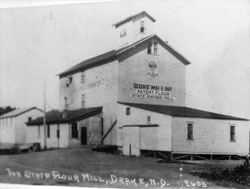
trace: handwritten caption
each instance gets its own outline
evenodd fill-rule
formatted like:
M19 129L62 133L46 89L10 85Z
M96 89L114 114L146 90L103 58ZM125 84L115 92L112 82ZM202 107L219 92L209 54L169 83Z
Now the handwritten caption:
M151 178L147 180L146 180L142 178L136 178L120 177L111 174L108 178L103 178L99 176L95 176L88 173L77 174L71 175L73 174L63 174L58 171L44 172L34 172L27 170L26 170L22 172L13 170L9 168L5 168L6 172L7 172L8 176L13 177L31 179L39 180L42 179L50 179L64 181L77 182L75 183L85 182L89 182L102 183L108 185L119 184L128 186L139 187L143 186L148 187L159 187L163 188L172 185L165 180L166 179L160 178L161 179ZM206 188L207 186L205 182L193 182L185 179L184 184L188 187L192 187L196 186L197 187Z

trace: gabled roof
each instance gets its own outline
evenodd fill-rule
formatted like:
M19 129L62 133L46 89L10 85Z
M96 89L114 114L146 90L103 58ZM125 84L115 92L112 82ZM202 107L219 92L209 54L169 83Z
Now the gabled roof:
M82 71L89 68L107 63L108 63L113 60L116 60L119 55L150 39L154 38L154 37L158 39L165 48L167 50L174 56L178 59L184 64L187 65L191 63L184 57L184 56L179 53L172 47L155 34L154 34L147 37L143 38L136 42L132 44L125 47L121 48L117 50L112 50L105 53L92 58L86 60L74 66L59 74L60 78L77 72Z
M12 117L16 117L27 112L31 110L36 109L42 112L43 112L43 111L35 107L27 107L29 108L16 109L12 111L2 115L1 117L0 115L0 119Z
M235 120L250 121L247 119L225 115L211 112L200 110L187 107L172 106L156 105L145 104L131 103L117 102L124 105L125 105L134 107L146 110L163 114L168 115L170 115L174 117L183 117L202 118L216 119L229 120Z
M50 124L69 123L74 121L78 121L101 113L102 111L102 107L92 107L94 108L89 108L73 110L63 111L54 110L47 113L46 114L46 123L49 124ZM28 126L37 125L43 125L43 117L39 117L39 118L32 120L28 122L27 123Z
M147 17L153 22L157 21L156 20L146 12L144 11L141 12L137 14L133 15L132 15L114 24L111 26L115 26L116 28L124 24L125 23L130 21L136 18L137 17L141 17L139 16L143 17Z

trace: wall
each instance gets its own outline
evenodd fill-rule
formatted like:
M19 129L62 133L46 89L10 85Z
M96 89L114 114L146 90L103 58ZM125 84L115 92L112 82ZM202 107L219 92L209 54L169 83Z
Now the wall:
M171 136L172 130L171 123L172 125L172 120L171 116L161 114L140 109L132 107L130 107L131 115L127 116L126 113L126 107L129 107L124 105L119 105L118 120L118 134L117 138L118 142L118 146L123 146L124 144L124 139L123 126L126 125L147 125L147 116L151 116L151 120L150 124L157 124L160 126L158 127L141 127L139 132L140 138L140 149L147 150L170 151L171 151Z
M68 135L69 131L69 125L67 124L59 124L60 136L59 140L57 137L57 124L53 124L51 125L50 126L50 137L46 139L47 141L47 148L67 148L69 145L69 139ZM44 148L44 126L42 125L38 126L27 126L27 143L33 143L37 142L40 143L41 147ZM39 132L39 126L40 128L40 135ZM46 128L47 130L47 125Z
M16 135L15 126L15 120L16 122L15 118L3 118L5 119L0 119L1 123L0 128L0 142L3 143L9 143L14 144L15 142L15 133Z
M171 105L176 106L185 106L185 65L168 52L160 43L158 45L158 55L151 55L147 54L147 42L143 42L135 48L128 51L119 56L119 87L118 91L119 101L126 102L142 103L151 104ZM159 99L153 98L145 98L134 96L133 95L136 91L133 87L135 83L153 85L167 87L172 87L171 98ZM157 61L156 62L157 67L154 72L159 75L156 77L149 77L147 73L152 73L152 71L149 67L149 61L151 60ZM158 42L157 38L154 39Z
M216 154L235 154L244 155L248 154L249 150L249 130L248 121L242 121L220 120L213 119L191 118L179 118L173 117L173 152L190 153L198 153L203 154L201 153ZM193 134L194 140L187 140L187 122L193 122ZM230 142L230 125L236 125L236 142Z
M22 144L27 142L26 139L27 132L26 129L26 122L28 121L28 117L30 117L33 119L34 119L43 115L43 114L40 110L36 109L33 109L20 115L15 117L10 117L2 119L0 119L1 120L0 129L0 141L1 143L5 143L18 144L16 143Z
M60 103L60 110L63 110L65 107L65 102L64 97L67 97L69 105L69 110L82 108L81 104L82 100L82 94L85 94L85 106L86 108L90 107L94 107L107 105L111 103L117 102L118 96L117 88L118 86L118 65L117 61L115 61L96 67L85 70L85 83L81 84L81 72L76 73L72 75L72 83L70 83L69 87L66 87L66 83L67 77L60 78L60 95L59 99Z
M70 123L69 128L69 146L71 147L80 146L81 144L81 127L86 127L87 129L87 144L99 144L101 143L102 131L102 121L100 116L94 116L77 122L78 132L78 138L72 138L72 126Z
M37 109L33 109L29 111L16 117L15 120L15 128L16 132L15 139L16 143L27 143L26 136L27 130L26 122L28 122L28 118L31 117L33 119L35 119L39 117L43 116L43 112Z
M60 110L64 109L64 103L65 105L64 97L67 96L69 104L69 109L77 109L81 108L81 100L82 94L85 94L86 108L91 107L103 106L103 117L104 123L103 127L104 133L109 129L112 124L116 119L117 110L118 92L118 64L117 60L112 62L108 63L101 66L92 68L85 71L85 77L86 83L81 85L81 72L73 74L73 78L72 82L69 87L66 87L66 77L60 79ZM116 145L116 128L113 128L112 132L108 135L104 141L104 144L112 145ZM78 144L80 140L74 140L75 139L71 140L72 146L74 143Z
M152 34L153 34L154 30L154 24L151 20L146 17L144 17L139 20L137 19L126 23L116 28L116 35L118 43L118 46L116 47L120 48L126 46L143 38ZM144 33L140 33L140 21L144 21L145 28L145 32ZM126 35L122 37L120 37L121 32L125 31L124 30L126 31Z

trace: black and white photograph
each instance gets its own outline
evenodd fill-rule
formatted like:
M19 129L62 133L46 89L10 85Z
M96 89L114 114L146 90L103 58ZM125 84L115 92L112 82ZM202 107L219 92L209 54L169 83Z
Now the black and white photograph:
M227 188L246 189L250 187L250 52L250 0L126 0L114 1L58 0L38 0L2 0L0 4L0 188L153 188Z

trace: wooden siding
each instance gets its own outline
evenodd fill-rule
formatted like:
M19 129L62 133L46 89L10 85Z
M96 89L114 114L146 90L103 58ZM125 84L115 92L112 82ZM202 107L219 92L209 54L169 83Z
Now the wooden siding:
M134 20L126 23L117 28L116 29L116 34L118 45L117 47L120 48L133 43L154 33L154 24L149 18L145 17L144 17L139 20ZM144 33L140 33L140 21L144 21L145 28L145 32ZM126 36L122 37L120 37L120 33L125 30L126 30Z
M26 122L28 121L28 117L30 117L33 119L34 119L43 115L44 114L40 111L36 109L33 109L20 115L16 117L12 117L1 119L0 120L0 143L22 144L28 143L27 142L26 138L27 133L26 128Z
M67 124L59 124L60 132L60 138L57 138L57 124L54 124L50 125L50 137L46 139L47 141L47 148L67 148L69 145L69 136L68 138L69 130L69 125ZM28 126L27 129L27 143L40 143L41 147L44 148L44 126L42 125L38 126ZM40 126L40 136L38 131ZM47 127L46 128L47 130Z
M86 95L85 96L85 108L92 107L103 106L112 103L117 102L118 98L118 89L117 91L118 85L118 64L116 60L112 62L108 63L101 66L92 68L85 71L85 83L81 83L81 72L76 73L72 75L72 83L69 84L69 87L66 86L67 77L60 78L60 99L59 97L60 105L60 110L65 109L65 102L64 98L67 97L67 101L69 104L69 110L77 109L82 108L81 104L82 100L82 94Z
M235 154L244 155L248 154L249 150L249 130L248 121L238 121L224 120L212 119L190 118L173 118L173 152L189 153L194 154L229 154ZM188 122L193 123L193 140L187 140L187 126ZM236 131L236 142L230 142L230 125L235 125Z
M101 66L92 68L85 71L85 79L86 81L83 85L81 82L81 73L77 73L72 75L73 79L71 84L66 88L66 77L60 79L60 110L64 109L64 99L65 95L68 99L69 105L69 110L81 108L81 100L82 94L85 94L85 102L86 108L91 107L103 106L103 119L104 123L103 128L104 133L109 129L112 124L116 119L117 115L117 111L118 91L118 64L117 60L112 62L108 63ZM108 136L104 139L104 144L115 145L117 144L116 139L116 132L117 128L115 127ZM72 139L71 143L78 143L79 145L79 141L73 141ZM95 138L100 136L98 134Z
M126 130L124 134L123 130L124 130L123 126L126 125L148 125L149 123L147 121L147 116L150 116L151 120L149 124L158 124L158 127L140 127L139 129L140 143L140 149L145 150L171 151L171 135L172 131L171 128L172 120L171 116L161 114L130 107L131 115L126 115L126 109L128 106L123 105L119 105L118 127L118 134L117 138L119 147L124 145L124 140L128 140L123 138L130 135L126 135Z
M119 58L119 78L118 91L119 101L123 102L146 103L151 104L172 105L177 106L185 106L185 65L178 60L159 44L158 45L158 55L151 55L147 54L147 43L145 42L137 46L137 48L132 49L122 54ZM134 90L133 86L134 83L162 86L172 87L172 96L176 100L147 99L148 98L130 97ZM154 78L148 77L148 73L149 69L148 62L150 60L157 60L157 66L156 70L158 73L158 78Z

